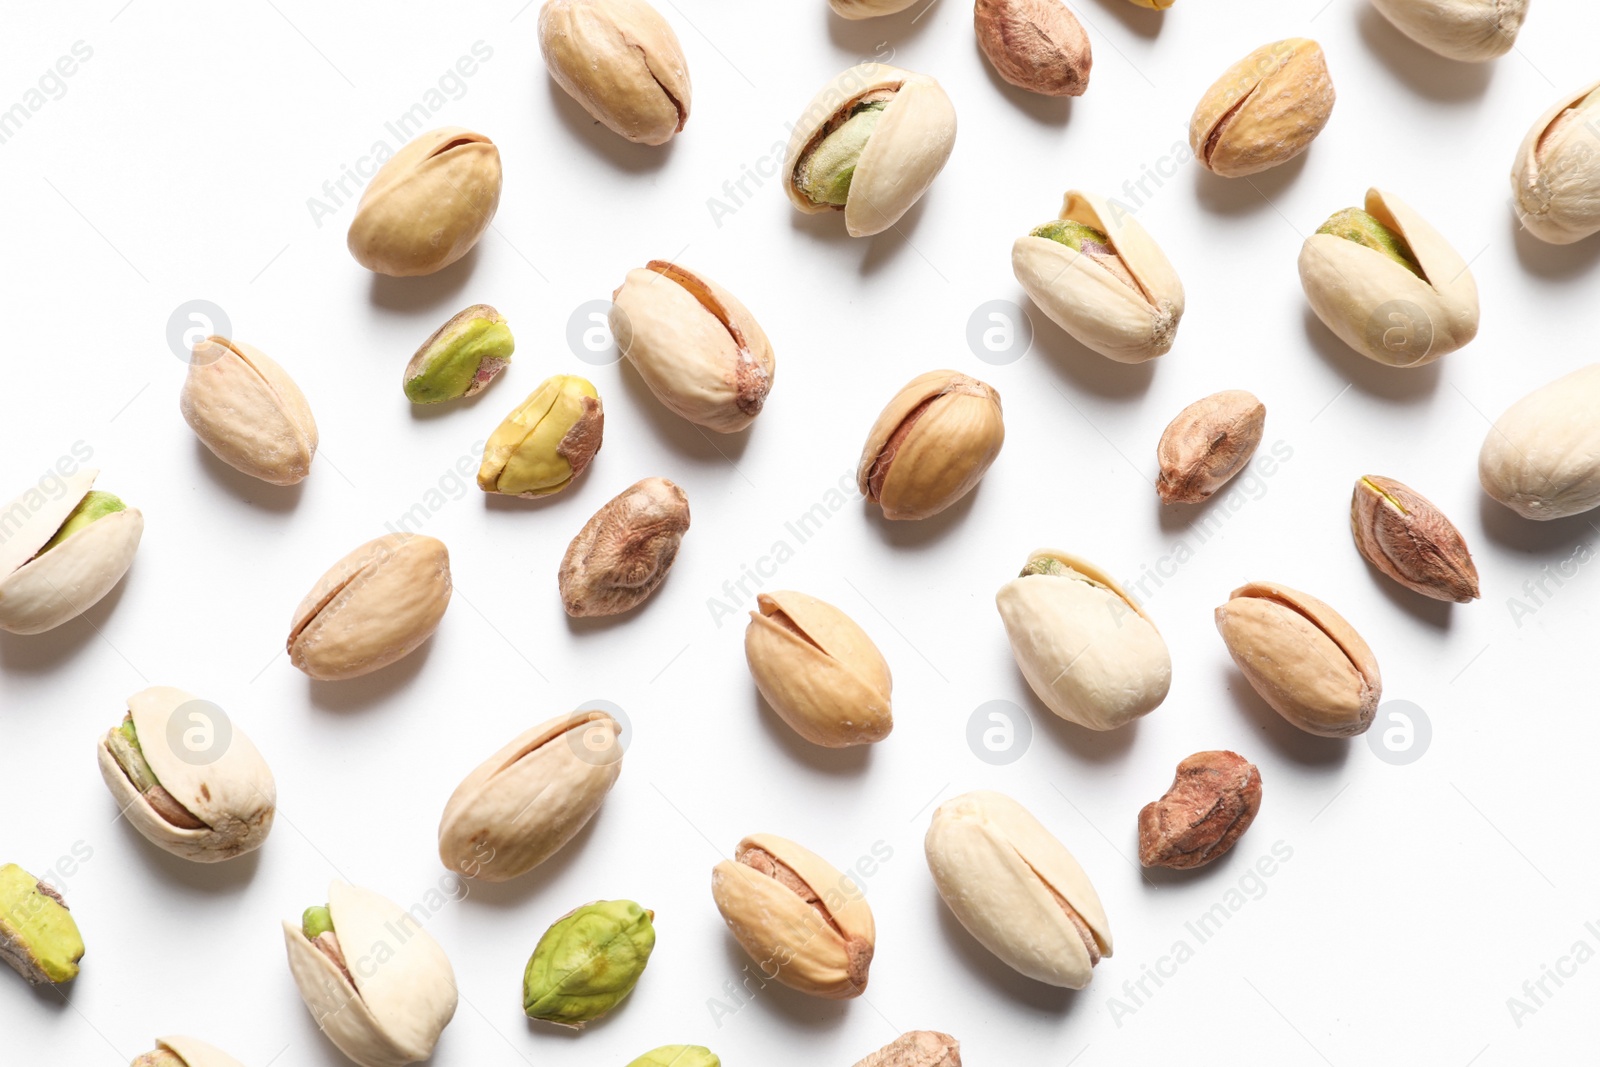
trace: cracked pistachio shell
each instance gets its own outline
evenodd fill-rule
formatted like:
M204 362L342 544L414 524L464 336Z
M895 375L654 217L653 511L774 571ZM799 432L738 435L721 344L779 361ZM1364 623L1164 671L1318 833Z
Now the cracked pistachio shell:
M1182 283L1161 250L1130 212L1094 194L1073 190L1067 193L1058 219L1087 226L1107 236L1107 255L1091 255L1046 237L1026 235L1015 240L1012 251L1013 272L1031 299L1050 319L1086 347L1119 363L1139 363L1164 354L1171 349L1186 302ZM1102 264L1107 256L1116 259L1133 284Z
M940 370L922 374L900 390L881 413L870 431L858 465L857 482L860 492L890 520L924 519L945 510L974 489L1002 448L1005 436L1000 395L991 386L956 371Z
M1336 98L1321 46L1311 39L1291 38L1260 47L1230 67L1207 91L1191 118L1189 141L1198 162L1222 177L1237 177L1256 173L1288 161L1303 152L1327 124Z
M50 499L38 487L31 487L0 509L0 630L21 634L36 634L58 627L88 610L114 588L130 567L145 527L141 511L131 508L116 510L93 508L92 487L100 471L86 467L65 478L59 495ZM70 519L73 526L62 540L52 541ZM74 513L83 504L87 513Z
M486 231L498 208L503 180L499 150L487 136L459 127L444 127L420 134L385 163L365 189L346 239L352 256L365 268L383 275L406 277L432 274L465 256Z
M558 375L545 380L488 438L476 480L483 491L535 499L562 491L585 470L602 445L604 425L603 405L593 384L578 376Z
M340 680L361 676L398 661L421 645L436 629L450 600L452 587L447 546L433 537L395 532L369 541L347 555L326 572L295 610L286 647L292 664L316 680Z
M945 165L955 144L956 117L952 102L934 78L869 61L844 71L819 91L793 128L784 163L784 189L797 210L810 214L844 210L847 233L856 237L874 235L893 226L923 195ZM843 206L811 200L800 188L799 169L828 134L842 125L856 105L869 100L885 101L881 117L859 154Z
M203 444L224 463L245 474L274 485L293 485L307 477L318 445L318 430L308 403L298 386L278 364L253 346L213 335L195 346L179 401L183 417Z
M623 755L620 724L602 710L586 710L552 719L522 733L470 773L448 800L439 827L439 855L445 866L454 872L487 882L504 882L537 867L571 840L595 815L620 774Z
M715 432L730 433L745 429L762 410L775 376L775 354L765 333L743 303L716 283L677 264L653 259L645 268L629 270L623 284L614 292L610 323L617 345L658 400L677 415Z
M613 1011L633 991L645 971L656 942L653 912L630 900L595 901L573 910L553 924L539 940L525 970L523 992L524 1013L534 1019L579 1029Z
M191 1037L169 1036L156 1039L156 1049L134 1060L131 1067L244 1067L239 1061L221 1050Z
M721 1059L709 1049L701 1046L675 1045L668 1045L653 1050L631 1061L628 1067L721 1067Z
M82 937L69 910L58 893L15 864L0 865L0 959L33 985L66 983L79 974L78 962L85 953Z
M1256 692L1285 719L1306 732L1329 737L1347 737L1363 733L1370 726L1381 695L1381 676L1372 650L1348 622L1331 607L1312 596L1275 583L1251 583L1233 591L1230 601L1215 610L1215 623L1236 665Z
M1522 226L1539 239L1552 244L1570 244L1600 232L1600 81L1565 96L1542 115L1526 135L1520 147L1511 174L1514 204Z
M1167 647L1152 620L1112 578L1092 564L1062 552L1042 548L1031 556L1025 573L1002 587L995 598L1018 666L1037 697L1059 717L1093 730L1113 730L1157 708L1170 688L1171 662Z
M745 651L751 673L762 696L791 728L811 743L835 748L881 741L892 730L890 670L878 648L858 625L835 606L793 590L758 594L758 611L751 612L745 638Z
M1486 437L1479 455L1479 478L1485 493L1527 519L1548 520L1579 514L1600 506L1600 364L1591 364L1539 388L1515 403L1496 421Z
M299 922L282 922L290 969L305 1004L324 1034L352 1061L364 1067L397 1067L429 1058L440 1035L455 1013L458 996L454 972L443 950L416 918L388 899L364 889L336 881L329 886L327 905L349 977L307 938Z
M724 860L713 869L712 888L715 902L728 928L763 973L791 989L825 999L849 999L864 993L875 948L875 924L871 909L855 881L812 852L795 843L775 835L757 834L741 840L734 860Z
M924 841L927 861L941 897L966 930L996 957L1025 976L1060 988L1083 989L1089 984L1095 963L1112 955L1112 937L1104 909L1088 877L1070 852L1027 809L1003 794L981 791L958 796L937 808Z
M141 752L162 789L206 827L194 830L176 826L153 807L117 761L105 737L96 746L99 770L123 817L151 843L184 859L205 863L230 859L258 849L269 834L275 815L276 790L273 775L257 749L236 723L231 725L227 747L195 754L173 748L192 730L215 730L207 714L185 707L198 698L174 687L157 686L142 690L126 700Z
M1417 43L1441 56L1459 61L1482 62L1503 55L1513 47L1527 12L1528 0L1372 0L1373 6L1400 31Z
M1467 264L1433 227L1395 195L1373 188L1366 192L1365 211L1402 239L1422 272L1420 276L1386 253L1332 233L1314 232L1304 243L1299 258L1299 273L1306 298L1321 321L1352 349L1378 362L1395 367L1422 366L1466 345L1476 336L1479 323L1478 292Z
M859 1061L854 1067L961 1067L959 1042L951 1035L935 1031L914 1031L903 1034L889 1044Z
M406 366L403 376L403 391L414 404L429 404L473 396L487 386L508 364L514 351L514 339L504 317L493 306L478 304L459 312L439 328L422 344Z
M692 92L686 61L675 32L659 12L641 0L547 0L540 12L538 27L540 48L550 76L594 118L628 141L650 145L664 144L684 128L689 116Z

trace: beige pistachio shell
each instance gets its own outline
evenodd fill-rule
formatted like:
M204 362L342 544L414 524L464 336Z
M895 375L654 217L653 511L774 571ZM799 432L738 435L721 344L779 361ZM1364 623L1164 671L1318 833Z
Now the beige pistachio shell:
M1479 458L1479 479L1488 495L1528 519L1547 520L1579 514L1600 506L1600 364L1591 364L1541 387L1515 403L1494 423L1482 446Z
M957 502L976 486L1002 449L1005 434L1000 396L990 385L954 371L941 370L921 374L900 390L881 413L869 433L858 464L857 482L860 492L890 520L915 520L933 516Z
M157 1048L171 1053L181 1059L184 1067L244 1067L239 1061L221 1050L194 1038L181 1036L169 1036L156 1039Z
M348 1058L363 1067L397 1067L427 1059L456 1009L458 997L454 972L443 950L416 918L378 894L337 881L329 886L327 905L351 979L307 939L299 925L285 921L283 927L290 968L305 1004L324 1033Z
M1600 81L1565 96L1543 114L1526 135L1520 147L1511 174L1514 205L1523 227L1536 237L1553 244L1569 244L1600 232Z
M1262 46L1230 67L1207 91L1190 120L1190 145L1199 163L1224 178L1254 174L1288 161L1303 152L1327 124L1336 99L1321 46L1310 39L1292 38Z
M1086 874L1070 852L1027 809L1003 794L980 791L958 796L937 808L924 841L927 861L941 897L966 930L1000 960L1027 977L1058 987L1081 989L1089 984L1097 960L1112 955L1112 937L1104 909Z
M439 826L439 854L444 865L454 872L490 883L513 879L541 864L574 837L598 811L622 769L621 726L604 711L588 710L554 718L519 735L468 775L448 800Z
M551 77L596 120L628 140L649 145L662 145L684 128L689 116L692 92L687 64L676 34L659 12L642 0L547 0L540 12L538 30L541 51Z
M0 510L0 559L0 630L21 634L36 634L55 628L85 612L114 588L130 567L144 528L142 513L133 507L105 516L80 529L42 555L38 555L92 488L99 470L85 467L66 479L62 495L36 504L33 499L42 495L39 489L29 488Z
M253 346L213 335L195 346L180 398L180 411L201 442L223 462L247 475L275 485L292 485L307 477L318 443L318 430L305 396L283 368Z
M486 231L498 208L503 180L499 150L487 136L459 127L445 127L420 134L385 163L365 189L346 240L351 254L362 266L380 274L403 277L426 275L442 269L466 255Z
M1373 6L1391 23L1413 41L1446 58L1469 62L1481 62L1503 55L1513 47L1527 12L1528 0L1372 0Z
M757 321L737 298L710 279L670 262L653 260L644 268L629 271L623 284L614 292L610 323L619 351L628 359L657 399L677 415L716 432L731 433L745 429L761 412L775 376L775 357L771 344Z
M1055 323L1092 351L1122 363L1139 363L1164 354L1171 349L1186 302L1182 284L1167 258L1131 213L1097 195L1074 190L1067 192L1058 218L1087 225L1106 234L1112 248L1138 286L1137 290L1084 254L1058 241L1029 235L1018 238L1012 247L1013 273L1036 305Z
M758 611L753 611L745 637L745 651L751 673L764 699L793 730L812 743L834 748L877 742L892 730L890 669L872 639L846 614L824 601L792 590L758 594Z
M292 664L316 680L342 680L370 673L399 660L420 646L436 629L448 605L452 590L448 551L442 542L427 536L397 533L373 539L354 550L327 571L295 610L287 645Z
M98 768L121 813L150 843L185 859L205 863L230 859L260 848L271 830L275 814L276 790L272 773L257 749L236 723L230 724L231 736L221 752L203 751L203 762L174 748L172 742L188 730L214 728L216 724L187 718L186 705L198 699L182 689L157 685L128 697L127 706L145 759L163 789L207 828L187 829L173 825L158 812L133 785L102 738L97 747Z
M828 0L830 8L840 16L847 19L858 20L897 13L911 7L918 0Z

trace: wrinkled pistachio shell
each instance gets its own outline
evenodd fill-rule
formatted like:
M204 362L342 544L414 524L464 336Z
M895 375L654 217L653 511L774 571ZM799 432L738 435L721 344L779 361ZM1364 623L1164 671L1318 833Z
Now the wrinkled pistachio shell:
M656 942L652 912L629 900L597 901L574 910L553 924L538 943L525 970L523 1001L525 1013L535 1019L579 1029L612 1011L632 992L645 971Z
M775 355L767 336L748 309L730 293L706 277L669 262L654 259L644 268L629 271L623 284L614 292L610 322L617 346L662 405L687 420L717 432L730 433L745 429L761 412L775 376Z
M974 12L976 34L982 52L1005 81L1024 90L1047 96L1081 96L1088 87L1092 63L1090 42L1081 24L1061 0L977 0Z
M455 1013L458 998L455 974L443 950L417 919L388 899L370 891L336 881L329 886L327 906L349 976L308 938L300 924L284 921L282 925L290 968L305 1004L322 1031L350 1059L363 1067L398 1067L430 1058L440 1035Z
M800 592L776 591L758 594L758 610L751 612L745 639L745 651L751 673L762 696L791 728L812 743L834 748L877 742L892 730L890 669L872 639L840 609Z
M1600 232L1600 81L1565 96L1542 115L1529 130L1520 147L1511 174L1514 206L1523 227L1540 240L1556 244L1570 244Z
M79 974L78 962L85 953L82 937L69 910L57 892L15 864L0 865L0 959L33 985L69 982Z
M348 554L323 575L295 610L286 647L292 664L316 680L340 680L361 676L396 662L420 646L436 630L452 595L448 550L437 538L396 532L369 541Z
M346 240L352 256L366 268L382 275L405 277L433 274L466 255L486 231L498 208L502 184L501 159L497 148L487 136L459 127L445 127L420 134L385 163L365 189Z
M196 344L180 396L180 412L202 443L219 459L243 473L274 485L295 485L307 476L318 445L318 430L307 401L300 389L283 369L254 346L214 336Z
M1336 98L1321 46L1312 40L1293 38L1262 46L1231 66L1207 91L1190 120L1190 148L1204 167L1224 177L1246 176L1282 164L1303 152L1328 122Z
M757 833L740 841L734 860L724 860L713 869L712 895L729 930L765 975L798 992L827 999L849 999L864 993L875 948L876 930L872 912L858 884L805 847L775 835Z
M0 630L21 634L36 634L55 628L84 613L113 589L129 569L145 528L142 513L135 508L108 511L102 506L76 510L88 499L99 470L84 468L65 478L59 495L49 499L38 487L30 487L0 509ZM53 539L75 515L90 520L58 541Z
M538 27L540 48L550 76L594 118L627 140L648 145L662 145L683 129L689 117L692 92L686 61L676 34L657 10L641 0L547 0L540 12Z
M1016 801L999 793L979 791L958 796L937 808L925 838L926 858L942 899L968 932L999 959L1023 975L1057 987L1081 989L1089 984L1095 963L1112 955L1112 940L1105 912L1090 880L1066 847Z
M961 1067L959 1042L949 1034L933 1031L913 1031L902 1035L890 1044L859 1061L854 1067Z
M420 347L408 363L403 374L403 388L408 399L417 404L429 404L472 396L482 390L509 363L514 350L514 339L504 317L490 305L478 304L461 311L436 330Z
M632 485L597 511L569 545L559 569L558 583L564 608L570 617L610 616L629 611L650 597L669 572L690 522L688 499L680 487L664 478L646 478Z
M1259 770L1235 752L1218 750L1195 753L1179 763L1171 786L1159 800L1146 805L1138 815L1139 857L1142 866L1183 870L1201 867L1224 855L1251 824L1260 808L1262 788Z
M1446 58L1469 62L1481 62L1503 55L1513 47L1527 12L1528 0L1372 0L1373 6L1395 27L1418 44Z
M1229 601L1215 610L1215 623L1236 665L1255 691L1284 718L1304 731L1326 737L1347 737L1363 733L1370 726L1381 696L1382 684L1378 666L1369 646L1341 615L1316 598L1276 583L1251 583L1234 590Z
M943 370L924 373L903 387L883 410L870 431L856 471L858 488L868 501L879 505L886 520L924 519L945 510L973 490L1001 450L1005 436L1000 396L990 385L954 371Z
M906 10L919 0L828 0L830 6L835 13L846 19L857 20L892 14Z
M594 385L581 377L560 374L546 380L506 418L487 440L476 481L483 491L532 499L553 494L568 487L587 467L602 445L604 426L603 406Z
M239 1061L221 1050L191 1037L169 1036L156 1039L156 1049L133 1060L131 1067L244 1067Z
M710 1049L701 1046L669 1045L658 1048L639 1057L630 1063L627 1067L721 1067L721 1060Z
M1246 467L1260 443L1264 432L1265 406L1252 394L1244 390L1226 390L1204 398L1186 407L1167 427L1158 443L1157 456L1160 469L1156 488L1163 503L1197 503L1208 498Z
M1351 529L1357 547L1363 557L1384 574L1415 592L1437 600L1467 603L1479 597L1479 576L1460 531L1428 499L1397 480L1367 475L1356 482L1351 505Z
M1479 476L1483 489L1493 498L1528 519L1549 520L1578 514L1600 506L1600 364L1590 364L1528 394L1504 412L1489 431L1479 455Z

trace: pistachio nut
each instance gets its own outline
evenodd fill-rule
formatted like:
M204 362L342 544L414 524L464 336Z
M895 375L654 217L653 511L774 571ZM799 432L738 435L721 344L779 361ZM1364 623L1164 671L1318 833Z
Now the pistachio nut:
M98 742L97 757L101 775L124 817L151 843L182 858L207 863L230 859L258 849L270 831L275 814L276 784L266 763L244 732L231 723L226 741L218 737L209 707L181 689L161 686L144 689L128 698L126 718ZM195 730L215 747L185 748L185 740Z
M1378 570L1407 588L1436 600L1467 603L1479 597L1479 577L1464 539L1455 525L1431 502L1404 483L1378 476L1364 476L1356 482L1351 505L1351 529L1359 553Z
M597 901L574 910L553 924L540 939L524 972L523 1010L531 1018L579 1029L614 1010L634 989L645 971L655 944L654 913L629 900Z
M91 490L99 471L85 467L63 478L60 494L49 498L39 487L31 487L0 509L0 630L21 634L35 634L50 630L81 615L113 589L128 570L145 528L141 511L127 506L113 494Z
M1062 552L1044 549L1034 552L1018 577L1001 588L995 598L1018 666L1037 697L1059 717L1093 730L1114 730L1160 706L1170 687L1171 663L1168 650L1153 621L1113 579L1092 564Z
M604 408L592 383L578 376L558 375L546 380L516 408L488 438L476 480L483 491L534 499L560 492L585 470L603 443Z
M244 474L275 485L295 485L307 476L318 445L318 430L306 398L288 374L265 354L250 345L213 335L195 345L180 399L181 414L199 439L218 459Z
M239 1061L226 1053L206 1043L193 1038L180 1036L169 1036L156 1039L155 1049L140 1056L132 1061L131 1067L244 1067Z
M1184 870L1202 867L1226 853L1250 826L1260 808L1262 788L1259 770L1235 752L1220 750L1195 753L1179 763L1172 785L1160 799L1145 806L1138 815L1139 857L1142 866Z
M568 546L558 572L558 584L565 611L572 617L610 616L624 613L644 602L667 577L691 519L686 495L675 483L663 478L646 478L629 487L594 514Z
M436 538L406 533L390 533L359 546L329 569L300 603L293 615L286 649L293 664L314 679L326 681L358 677L394 663L420 646L436 629L449 602L452 590L448 551Z
M794 206L804 214L844 211L847 232L853 237L871 236L891 227L920 199L947 162L955 141L956 115L950 99L934 78L874 62L866 62L841 73L817 93L793 128L784 163L784 188Z
M1058 97L1083 95L1088 86L1092 63L1091 45L1083 27L1062 0L976 0L974 18L979 47L999 75L1011 85L1041 95Z
M681 266L654 259L644 268L631 270L614 293L610 322L619 352L631 363L655 397L668 409L691 422L717 432L730 433L745 429L761 413L775 374L775 354L761 326L740 301L716 283Z
M1478 466L1480 483L1487 494L1527 519L1550 520L1586 512L1600 505L1600 395L1600 364L1590 364L1535 390L1508 408L1493 425L1481 448ZM4 586L0 584L0 612L4 606Z
M1428 223L1396 196L1374 188L1367 191L1364 210L1352 208L1338 212L1304 242L1299 259L1299 274L1307 299L1321 321L1352 349L1378 362L1397 367L1422 366L1471 342L1478 330L1479 308L1476 284L1464 260Z
M745 651L751 673L762 696L791 728L811 743L836 748L881 741L892 730L890 669L868 634L838 608L806 594L786 590L757 594L758 610L751 612L745 639Z
M74 919L58 891L14 864L0 865L0 958L33 985L66 983L79 974L78 962L85 953L84 943Z
M1513 47L1527 12L1528 0L1372 0L1373 5L1385 18L1410 39L1441 56L1459 61L1481 62L1503 55Z
M496 145L485 135L459 127L445 127L419 134L383 165L365 189L349 231L347 243L352 256L365 268L383 275L406 277L432 274L462 258L476 244L490 224L498 208L502 185L501 159Z
M1184 288L1168 260L1130 212L1094 194L1073 190L1067 192L1058 220L1041 226L1015 241L1012 251L1013 272L1034 303L1054 322L1087 348L1120 363L1139 363L1164 354L1172 347L1185 304Z
M282 922L289 965L305 1005L322 1031L344 1055L361 1067L396 1067L428 1059L456 1009L458 998L455 974L443 950L413 915L376 893L335 880L329 888L327 905L307 908L300 923Z
M721 1059L709 1049L701 1046L669 1045L655 1049L633 1060L627 1067L721 1067Z
M1001 451L1005 436L1000 395L990 385L954 371L940 370L922 374L901 389L880 414L869 433L857 469L857 487L870 503L879 504L886 520L912 520L930 517L953 505L973 489Z
M1524 228L1539 239L1552 244L1570 244L1600 232L1600 81L1565 96L1541 116L1527 134L1520 147L1511 174L1514 207Z
M1236 665L1255 691L1286 720L1309 733L1329 737L1348 737L1364 733L1371 724L1381 696L1381 675L1370 647L1344 618L1325 603L1309 595L1275 583L1251 583L1234 590L1228 602L1215 610L1215 623Z
M541 864L574 837L598 811L622 769L621 725L603 710L586 710L558 717L523 732L470 773L455 790L446 805L439 827L439 855L446 868L485 882L502 882L519 876Z
M431 404L475 395L508 365L514 350L514 339L505 318L490 305L476 304L458 313L435 331L418 349L406 366L403 376L403 391L414 404Z
M828 0L830 8L841 17L852 20L858 20L898 13L912 6L918 0Z
M854 1067L961 1067L959 1042L949 1034L933 1031L912 1031L904 1034L888 1045L859 1061Z
M807 995L835 1000L857 997L865 990L875 949L876 930L872 912L856 882L807 849L776 835L756 834L740 841L734 860L723 860L713 869L712 894L727 927L765 976Z
M1077 989L1086 987L1100 958L1112 956L1112 939L1105 912L1085 872L1065 846L1016 801L999 793L980 791L958 796L937 808L925 838L926 858L941 897L966 930L995 956L1021 974L1053 986Z
M689 117L692 92L686 61L676 34L659 12L642 0L547 0L540 11L538 30L540 48L551 78L595 119L629 141L651 145L662 145L683 129Z
M1303 152L1326 125L1335 102L1335 92L1320 45L1310 39L1291 38L1260 47L1233 65L1208 89L1191 118L1189 138L1192 151L1202 165L1222 177L1238 177L1256 173L1288 161Z
M1225 390L1204 398L1186 407L1167 427L1158 443L1157 457L1160 468L1156 488L1163 503L1198 503L1208 498L1245 468L1263 437L1265 406L1252 394L1244 390Z

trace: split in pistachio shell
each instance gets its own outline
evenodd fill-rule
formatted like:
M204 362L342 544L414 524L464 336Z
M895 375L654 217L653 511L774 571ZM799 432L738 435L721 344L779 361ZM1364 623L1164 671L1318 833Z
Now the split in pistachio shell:
M574 910L553 924L539 941L524 973L524 1012L531 1018L579 1029L614 1010L633 990L644 973L655 945L654 913L629 900L597 901Z
M69 537L95 522L110 515L126 510L126 504L114 494L97 490L90 490L68 516L61 526L45 545L39 549L38 555L42 555L63 542Z
M84 943L75 921L60 894L53 888L14 864L0 866L0 959L34 985L66 983L79 974L78 963L85 953Z
M1189 141L1198 162L1222 177L1246 176L1281 164L1304 152L1329 121L1336 97L1322 48L1313 40L1290 38L1260 47L1233 65L1208 89L1191 118Z
M686 494L676 484L665 478L647 478L635 483L597 511L568 546L558 571L558 586L565 611L572 617L610 616L627 612L647 600L665 579L672 566L691 519Z
M180 411L201 442L220 460L244 474L274 485L293 485L308 476L320 436L307 399L288 373L260 350L250 345L213 335L194 347L185 383L180 394Z
M357 262L376 273L399 277L429 275L448 266L469 252L488 228L498 208L502 186L501 158L497 146L485 135L459 127L444 127L419 134L383 164L363 193L347 236L348 249Z
M131 1067L244 1067L237 1059L206 1043L190 1037L169 1036L156 1039L156 1049L144 1054L132 1061Z
M919 0L828 0L830 8L841 17L852 20L859 20L893 14L903 11L915 4Z
M917 520L935 515L959 501L976 486L1001 451L1005 435L1000 396L991 386L958 372L943 370L922 374L900 390L881 413L869 433L856 470L859 490L868 501L879 506L888 520Z
M1540 387L1510 406L1495 422L1482 444L1478 466L1480 483L1488 495L1527 519L1550 520L1580 514L1600 506L1600 365L1587 365Z
M751 612L745 639L746 656L753 677L763 697L790 727L811 743L835 748L876 742L887 736L892 728L890 669L872 639L849 617L832 605L797 591L778 591L758 594L758 611Z
M677 1045L668 1045L655 1049L632 1061L627 1067L721 1067L721 1059L709 1049L701 1046Z
M1397 480L1374 475L1361 477L1356 484L1351 503L1351 529L1358 551L1382 573L1419 594L1446 602L1467 603L1479 597L1479 576L1461 533L1437 507L1419 493Z
M515 345L507 321L492 306L479 304L459 312L432 334L422 345L407 364L403 377L403 390L414 404L429 404L472 396L482 390L510 361Z
M551 78L595 119L627 140L652 146L664 144L682 131L689 118L692 93L686 60L675 32L660 12L642 0L547 0L539 12L538 31L540 49Z
M1413 41L1446 58L1469 62L1482 62L1507 53L1514 45L1528 8L1528 0L1372 0L1373 6L1391 23Z
M1523 227L1540 240L1556 244L1570 244L1600 232L1600 82L1558 100L1529 130L1520 147L1511 175L1514 205Z
M579 376L559 375L545 380L488 438L478 474L478 485L486 492L529 498L551 495L568 487L587 467L602 445L604 425L603 405L593 384Z

